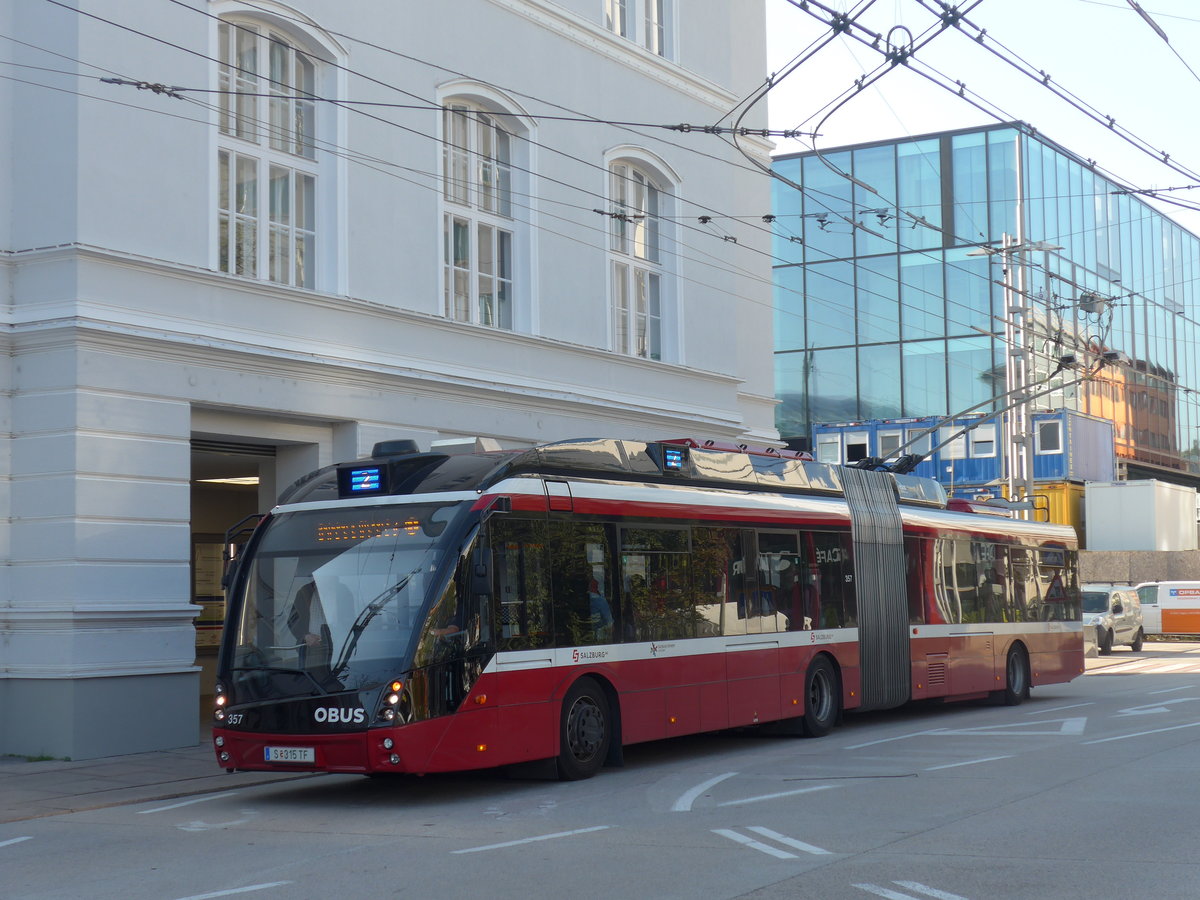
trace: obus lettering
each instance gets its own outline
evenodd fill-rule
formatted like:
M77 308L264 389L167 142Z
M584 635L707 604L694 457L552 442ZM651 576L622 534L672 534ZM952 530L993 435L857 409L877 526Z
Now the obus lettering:
M319 707L314 710L314 720L319 723L334 724L365 724L366 718L365 710L361 708L352 709L333 707Z

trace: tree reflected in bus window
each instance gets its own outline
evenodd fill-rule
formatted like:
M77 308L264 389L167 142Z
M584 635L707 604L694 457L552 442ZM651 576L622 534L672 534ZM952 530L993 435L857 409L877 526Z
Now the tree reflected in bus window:
M548 646L552 641L551 613L547 553L546 525L544 521L497 517L491 521L491 539L498 645L501 650L533 649Z
M689 531L685 528L640 528L622 528L620 557L622 594L627 599L623 606L633 627L633 641L648 641L688 638L696 636L698 615L689 576Z
M611 527L600 523L553 521L548 524L550 569L552 585L554 634L558 646L574 646L613 642L619 632L613 603L612 554Z
M703 637L721 635L723 618L731 598L731 582L734 559L741 557L735 552L739 533L732 529L699 527L692 530L691 566L693 599L696 616L697 636Z

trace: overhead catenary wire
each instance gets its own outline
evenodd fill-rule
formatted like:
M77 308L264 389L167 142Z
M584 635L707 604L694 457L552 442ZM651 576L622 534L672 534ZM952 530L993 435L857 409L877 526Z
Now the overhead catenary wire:
M425 173L432 176L436 173ZM58 5L63 5L61 4L55 4ZM392 124L394 124L393 122Z
M412 129L406 127L397 123L392 122L389 120L383 119L379 120L411 132L419 134L424 137L431 137L422 132ZM188 50L189 53L199 56L208 60L212 62L219 62L208 55L198 51ZM568 157L595 167L603 171L607 171L602 167L598 166L593 163L588 162L590 161L579 160L575 157L571 157L568 153L567 155ZM118 23L113 22L110 20L104 19L101 17L96 17L107 23L111 25L115 25L117 27L125 27ZM143 36L148 36L144 32L139 31L135 29L133 29L134 32ZM49 0L47 1L53 3L56 5L63 5L54 0ZM593 195L601 199L605 199L601 195L597 194ZM179 46L174 44L171 42L167 42L170 46ZM156 39L152 36L149 36L152 39ZM171 2L176 2L176 0L171 0ZM684 202L682 198L677 198ZM370 116L372 118L376 118L378 117ZM521 137L520 135L516 135L517 137ZM414 95L408 94L411 96L416 96ZM555 148L548 148L552 150ZM206 15L212 15L206 13ZM835 306L830 308L836 308ZM403 93L408 93L407 91Z

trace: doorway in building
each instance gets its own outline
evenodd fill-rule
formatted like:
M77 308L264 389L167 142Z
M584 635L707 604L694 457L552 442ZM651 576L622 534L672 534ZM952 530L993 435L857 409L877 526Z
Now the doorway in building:
M191 445L191 599L200 609L196 619L196 665L200 666L201 722L207 724L211 709L217 652L221 637L225 606L221 580L230 549L229 539L244 541L258 516L266 512L260 485L274 484L276 448L272 445L229 442L193 438ZM240 534L230 534L240 524L244 527Z

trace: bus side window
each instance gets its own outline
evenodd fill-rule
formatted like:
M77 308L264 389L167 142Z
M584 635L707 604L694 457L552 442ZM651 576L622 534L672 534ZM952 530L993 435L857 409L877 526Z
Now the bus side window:
M613 607L612 549L611 528L603 524L571 521L552 521L548 523L554 635L558 646L576 646L611 642L616 631L617 611Z
M929 539L909 536L905 539L906 573L906 587L909 624L914 625L925 624L925 599L931 588L926 579L926 573L929 569L932 543Z
M730 598L734 553L738 532L731 529L697 527L692 530L692 549L690 566L698 637L717 636L722 633L722 617L726 610Z
M813 628L828 628L849 627L855 625L857 620L857 609L851 539L849 533L812 532L812 549L817 571L820 602L819 622L814 622Z
M622 527L620 531L620 572L622 593L629 601L623 605L626 625L633 625L633 640L642 641L695 637L698 617L691 594L689 532L685 527Z
M551 610L546 552L546 522L537 520L526 520L505 516L493 518L490 523L493 573L493 613L499 650L535 649L549 645L552 639Z

